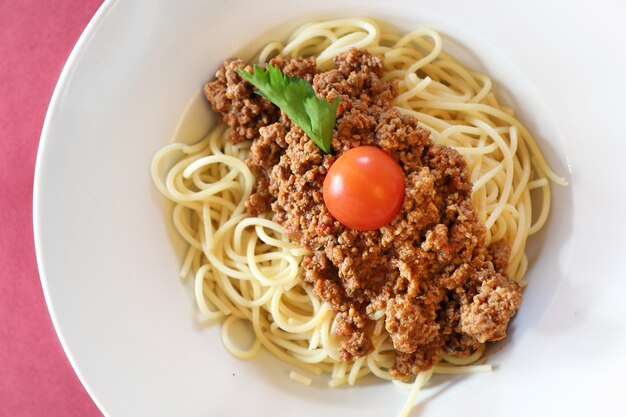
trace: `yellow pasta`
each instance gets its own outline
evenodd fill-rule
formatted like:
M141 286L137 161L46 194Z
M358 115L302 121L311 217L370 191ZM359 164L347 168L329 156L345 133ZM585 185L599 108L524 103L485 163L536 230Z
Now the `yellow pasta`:
M225 346L234 356L244 359L254 356L261 346L300 371L289 374L292 379L308 385L312 379L300 372L329 375L331 387L357 383L358 379L370 374L383 379L391 379L389 371L394 359L392 345L384 328L382 314L373 318L378 321L373 334L374 352L349 363L339 361L339 341L333 332L335 315L326 303L318 299L301 280L299 263L307 251L286 239L280 225L267 216L246 217L244 204L253 191L256 179L244 162L250 147L250 143L232 144L225 141L225 126L218 123L204 139L191 146L174 143L163 148L154 158L152 168L153 181L161 193L176 204L173 214L174 225L189 247L181 269L181 277L193 280L198 308L207 319L223 319L222 336ZM486 76L468 69L443 52L443 43L439 33L429 29L420 29L401 37L391 33L383 33L375 22L368 19L342 19L307 24L296 30L286 43L271 42L256 55L261 65L278 53L293 56L315 56L318 68L330 68L334 56L352 47L363 48L384 57L385 80L398 79L400 91L394 103L403 112L415 116L436 142L455 148L466 160L473 184L472 200L487 230L486 243L504 238L512 246L508 275L521 285L528 264L524 250L528 236L538 231L546 221L550 207L550 182L565 184L548 166L531 134L510 110L500 105L492 91L492 81ZM461 359L442 354L442 361L429 371L420 373L410 387L410 395L400 415L407 415L419 390L434 373L468 373L490 371L490 365L471 365L483 358L484 346L469 357ZM229 330L236 320L249 320L256 339L248 349L241 349L231 340ZM540 188L541 208L534 224L530 191ZM176 161L172 166L163 166L173 155Z

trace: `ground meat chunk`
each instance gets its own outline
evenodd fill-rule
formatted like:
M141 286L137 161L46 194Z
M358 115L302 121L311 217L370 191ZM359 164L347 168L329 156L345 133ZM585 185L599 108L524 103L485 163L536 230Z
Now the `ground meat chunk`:
M424 241L421 245L422 249L427 251L432 250L439 251L443 249L447 246L448 240L447 234L448 230L447 226L444 224L438 224L426 233L426 237Z
M499 240L499 241L492 243L488 248L489 253L495 269L498 272L505 275L509 264L509 259L511 250L509 245L503 240Z
M388 301L386 315L385 326L391 337L395 349L400 352L407 353L413 353L420 347L435 344L439 337L439 326L436 322L436 312L421 304L415 299L402 296L397 296Z
M440 198L437 194L436 181L432 171L427 167L422 167L417 171L413 171L406 175L406 184L405 199L403 203L402 211L405 215L394 224L408 239L415 239L407 235L412 231L420 233L430 225L436 225L440 219L440 215L438 207L440 204Z
M262 213L268 212L271 208L270 202L273 198L272 195L267 192L267 182L259 182L258 191L252 194L249 199L245 204L248 215L253 216L257 216Z
M469 264L463 263L450 274L446 273L442 274L439 278L439 282L445 289L452 290L461 286L468 281L472 269Z
M335 335L342 337L350 336L355 330L350 318L346 312L341 312L336 315L335 322Z
M454 292L450 292L447 296L443 308L439 311L438 322L440 326L443 343L442 351L450 355L458 357L464 357L468 356L477 350L480 346L480 342L472 336L462 332L460 325L460 305L458 297Z
M521 288L509 278L499 273L494 273L489 277L483 279L478 294L474 296L472 302L461 306L461 329L466 333L476 338L479 342L496 341L505 337L509 320L515 314L521 303L522 299Z
M294 77L304 78L311 83L315 74L317 73L316 63L314 58L290 57L279 55L269 61L269 64L278 66L284 74Z
M304 280L313 286L313 290L316 295L330 304L331 308L336 311L345 311L346 307L343 303L345 296L343 288L339 285L335 268L323 257L314 255L304 259L302 265L305 270Z
M461 358L469 356L477 350L480 346L480 342L474 337L460 331L455 331L448 336L442 348L442 351L452 356Z
M358 331L351 334L349 338L343 342L340 348L339 355L340 359L344 361L350 361L356 358L364 356L370 353L375 349L369 337L368 338L364 332Z
M275 123L270 125L259 128L259 138L253 142L250 154L246 160L247 164L257 176L257 185L255 193L251 195L250 199L246 204L247 211L249 215L254 216L269 211L274 200L273 196L269 191L269 172L279 161L287 146L285 139L286 132L283 124L279 123Z
M259 128L259 138L253 142L250 154L246 161L247 165L251 168L256 175L267 175L273 166L278 163L287 145L285 138L286 133L285 128L281 123L276 123Z
M394 107L390 107L383 110L377 120L376 133L377 145L379 146L396 159L402 162L401 166L407 175L429 165L423 163L421 159L422 153L433 144L429 137L429 132L419 127L415 118L401 113ZM433 167L438 168L434 164Z
M230 128L227 133L227 139L233 143L238 143L244 140L255 138L258 134L258 128L266 126L278 120L280 113L276 107L269 101L254 93L254 87L242 79L237 71L241 69L248 71L253 70L243 60L234 58L225 61L215 75L215 81L209 82L204 86L204 93L214 110L222 116L222 121L228 124Z
M470 355L485 341L497 340L505 336L508 323L521 303L521 289L505 275L510 251L505 242L495 242L488 249L485 244L486 232L471 202L472 185L465 160L454 149L434 143L414 117L402 113L391 104L398 93L397 83L383 81L384 59L362 50L352 49L334 58L335 68L319 72L313 59L278 56L270 60L287 74L304 78L311 82L317 95L330 101L341 98L331 144L332 154L325 154L284 114L253 92L253 88L238 76L236 68L249 68L240 60L227 60L217 74L216 81L207 84L205 92L213 107L230 126L229 140L253 139L250 155L246 161L257 177L257 187L247 203L248 214L255 215L271 210L289 238L312 251L303 260L304 280L318 297L326 301L336 314L335 331L342 340L340 358L347 361L366 355L374 349L370 334L376 320L384 313L384 327L397 351L391 374L399 379L429 369L439 360L441 352L460 357ZM332 217L324 203L322 189L326 173L339 156L350 149L362 145L378 146L397 161L405 174L405 197L400 211L388 225L372 231L358 231L347 228Z
M388 83L381 80L383 64L382 58L352 48L348 53L338 55L335 59L335 63L339 67L319 74L314 77L313 86L317 94L330 102L334 101L336 97L340 96L340 102L337 115L343 115L343 113L353 108L359 108L359 113L379 113L385 108L389 108L391 102L397 94L397 83Z
M440 355L440 346L429 346L411 353L397 352L393 367L390 369L390 373L394 378L403 379L410 375L416 375L421 371L430 369L439 361Z
M383 77L383 59L379 56L373 55L363 50L352 48L348 52L336 56L334 60L335 64L338 66L338 70L346 73L350 73L354 72L366 74L371 72L379 78Z

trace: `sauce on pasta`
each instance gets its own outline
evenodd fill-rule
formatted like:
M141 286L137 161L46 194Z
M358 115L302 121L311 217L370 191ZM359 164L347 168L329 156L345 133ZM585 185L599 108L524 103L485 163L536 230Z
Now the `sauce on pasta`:
M406 415L419 389L435 373L463 373L489 370L489 365L475 365L484 355L486 341L504 337L500 333L460 332L452 345L427 342L429 354L425 362L410 360L407 366L397 364L399 342L392 335L403 323L386 323L384 310L353 303L342 311L317 288L315 277L303 280L315 260L316 246L302 241L302 231L288 223L291 216L267 210L280 196L266 199L270 185L267 165L248 166L245 162L263 140L281 140L269 126L281 120L272 106L258 99L258 108L250 123L219 124L197 145L169 144L155 156L151 172L157 189L176 204L173 213L175 226L189 245L180 276L193 278L198 308L208 319L223 319L223 343L236 357L251 358L262 345L280 359L311 375L330 374L330 386L354 383L369 373L386 380L415 374L410 397L401 415ZM527 237L539 230L546 221L550 205L550 180L564 184L549 168L529 131L494 96L488 76L470 71L443 52L440 35L424 28L403 36L381 32L375 22L365 19L343 19L303 25L285 43L270 42L258 55L259 64L283 58L285 73L296 59L275 56L308 58L300 76L313 80L315 73L335 70L335 57L358 53L381 60L377 76L388 93L383 99L387 112L416 130L417 140L436 150L454 149L443 159L460 158L465 181L459 184L465 207L482 230L474 234L485 248L482 257L493 266L490 277L499 275L497 282L482 279L469 296L469 307L484 287L507 288L512 295L526 282L522 280L528 264L524 252ZM230 326L239 319L251 322L256 338L249 350L239 349L228 337ZM366 320L362 333L370 343L359 341L354 352L344 346L348 336L340 336L346 327L358 330L359 313ZM444 231L437 222L424 230L422 242L438 250ZM540 213L532 224L531 190L542 189ZM473 338L468 349L451 349L464 333ZM162 159L177 154L177 162L162 175ZM295 371L290 377L306 384L312 379ZM405 174L407 178L420 167L406 165ZM322 170L333 161L318 160ZM350 321L350 307L358 314ZM519 304L513 301L513 313ZM286 195L283 212L289 201Z

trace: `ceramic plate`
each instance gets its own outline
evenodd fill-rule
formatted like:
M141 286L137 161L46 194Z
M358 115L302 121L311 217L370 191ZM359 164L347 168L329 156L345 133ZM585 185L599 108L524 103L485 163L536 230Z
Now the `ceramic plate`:
M423 391L412 416L613 416L623 405L621 381L626 369L626 309L623 259L626 254L626 190L623 184L626 141L623 131L626 61L622 42L626 37L626 5L618 1L576 2L456 0L446 2L326 0L304 2L224 0L214 1L106 1L77 43L56 88L45 123L37 163L34 199L34 230L41 277L51 316L70 361L93 399L108 417L202 416L394 416L401 409L407 394L390 383L369 380L353 387L330 389L321 381L308 388L289 379L289 369L265 353L250 361L239 361L228 354L220 342L220 325L198 326L189 290L178 278L181 251L170 229L168 207L151 183L149 168L154 152L172 140L194 140L208 127L207 108L200 98L202 84L211 78L222 60L235 54L249 56L266 41L280 39L303 22L323 18L367 15L403 33L427 25L444 34L444 47L471 67L492 75L498 91L532 129L553 168L568 179L569 187L553 187L554 200L549 224L528 246L530 265L524 303L505 342L490 347L491 373L462 376L436 376Z

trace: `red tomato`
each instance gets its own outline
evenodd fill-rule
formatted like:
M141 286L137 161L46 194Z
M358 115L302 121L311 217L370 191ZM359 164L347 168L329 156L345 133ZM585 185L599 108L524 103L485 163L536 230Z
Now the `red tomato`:
M323 196L325 204L333 217L347 227L358 230L373 230L388 224L400 210L404 197L404 176L401 168L394 159L378 147L370 146L361 146L350 150L340 156L329 169L323 185Z

